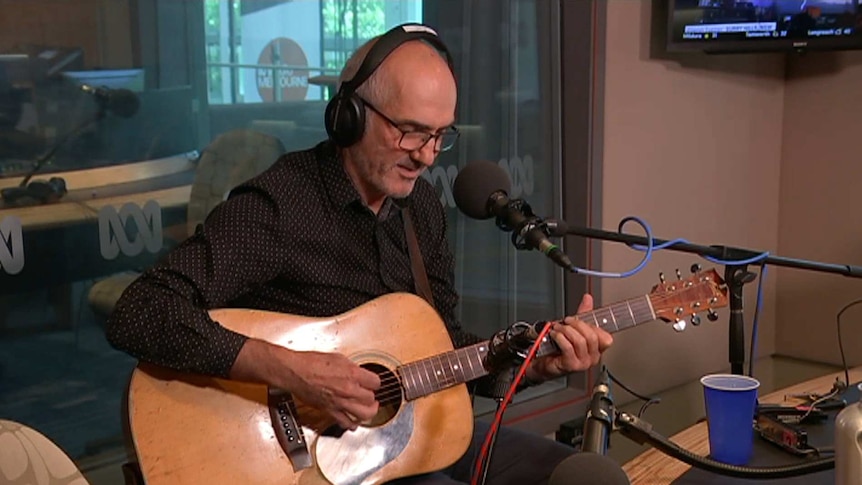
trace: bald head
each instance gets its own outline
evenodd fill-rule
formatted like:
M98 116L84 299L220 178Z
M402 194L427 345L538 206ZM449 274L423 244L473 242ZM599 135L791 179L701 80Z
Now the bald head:
M389 104L395 95L403 95L403 90L405 78L411 76L420 76L449 77L455 86L446 56L430 43L423 40L418 39L406 42L394 49L368 78L365 82L356 88L356 93L363 98L378 106L385 106ZM358 48L347 61L339 77L340 85L354 78L364 60L380 37L378 36L370 40Z
M377 72L385 88L384 99L378 100L382 106L388 106L400 100L412 99L421 103L430 102L434 100L443 101L450 98L454 101L456 89L455 82L447 62L436 49L422 41L412 41L401 45L393 51L381 65Z

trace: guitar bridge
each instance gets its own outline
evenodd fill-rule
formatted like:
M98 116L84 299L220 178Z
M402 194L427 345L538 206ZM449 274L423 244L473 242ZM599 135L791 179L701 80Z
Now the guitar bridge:
M278 441L290 460L295 472L312 466L312 462L302 430L296 419L297 412L291 394L285 391L269 387L268 392L268 405L273 428Z

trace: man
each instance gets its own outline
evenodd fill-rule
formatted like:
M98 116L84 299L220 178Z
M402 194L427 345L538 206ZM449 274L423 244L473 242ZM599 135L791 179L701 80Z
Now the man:
M394 45L354 93L356 104L327 111L328 129L338 145L329 140L309 150L283 155L268 171L235 189L228 200L214 210L202 228L129 287L118 303L107 328L111 343L143 360L180 370L266 384L289 391L298 399L327 413L343 428L352 429L375 416L379 408L373 392L381 386L379 377L340 354L296 351L231 332L209 319L207 309L222 307L258 308L294 314L325 316L339 314L386 293L415 290L402 216L409 210L424 261L436 308L446 323L456 348L483 340L462 330L454 315L458 298L453 287L453 262L446 239L445 213L432 186L419 176L455 138L456 84L447 59L429 43L406 30L384 35L380 43ZM572 451L545 438L504 430L498 438L487 483L544 483L555 466ZM527 373L531 382L537 382L594 366L612 339L607 333L569 316L550 333L563 353L536 360ZM404 483L468 483L477 447L488 427L477 425L473 446L458 463L443 472L398 481ZM344 68L342 83L352 79L373 47L374 40L358 50ZM348 123L329 119L358 106L354 116L360 130L353 138L342 133ZM586 295L578 312L591 310L593 301Z

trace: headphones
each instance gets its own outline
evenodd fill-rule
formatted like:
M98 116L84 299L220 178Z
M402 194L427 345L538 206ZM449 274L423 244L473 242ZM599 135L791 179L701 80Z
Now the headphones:
M343 148L351 146L361 139L365 130L365 105L361 98L355 94L356 89L365 82L387 57L400 45L413 40L424 40L445 55L450 71L454 72L452 59L448 50L434 30L427 26L416 23L408 23L394 27L380 37L368 52L353 78L342 83L339 89L326 106L324 123L327 133L336 145Z

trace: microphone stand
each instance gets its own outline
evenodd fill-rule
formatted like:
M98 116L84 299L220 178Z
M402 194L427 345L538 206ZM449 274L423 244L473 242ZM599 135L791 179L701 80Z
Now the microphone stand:
M758 479L772 479L793 477L828 470L835 467L835 460L833 456L808 460L781 466L753 467L730 465L693 453L689 451L653 430L652 425L638 417L624 412L616 412L614 422L622 435L641 445L647 443L662 452L689 465L717 474L739 478Z
M43 155L36 160L31 168L25 175L17 187L10 187L0 190L0 199L7 204L15 204L18 200L28 196L37 198L43 203L48 200L48 195L38 193L27 185L33 177L37 174L45 163L52 159L58 150L75 137L82 133L91 126L96 124L105 118L107 109L104 103L100 103L97 112L92 116L86 118L75 125L70 131L58 138L51 148ZM50 195L58 198L66 193L65 179L57 177L50 181ZM55 184L55 180L60 183Z
M581 451L591 452L602 455L606 455L614 419L615 409L611 393L607 368L603 365L591 398L590 405L586 414L583 429L583 437L581 445Z
M100 102L100 107L95 115L87 118L77 124L68 132L57 140L48 152L34 162L33 166L20 183L18 187L25 187L32 177L41 169L42 165L53 157L58 150L70 140L92 125L102 120L106 114L106 110Z
M747 270L749 262L757 257L757 264L766 264L829 273L833 273L856 278L862 278L862 266L833 264L769 255L759 258L765 252L742 248L719 245L704 246L685 242L674 242L653 238L652 242L653 246L667 245L666 249L697 254L701 256L728 261L740 261L740 264L729 264L725 266L725 282L728 286L730 296L729 301L730 316L729 321L729 358L732 374L742 375L745 358L745 344L743 310L743 285L754 280L756 275ZM572 227L561 221L545 221L544 227L549 236L575 235L595 239L624 243L629 246L636 245L646 246L650 243L648 237L581 227Z

